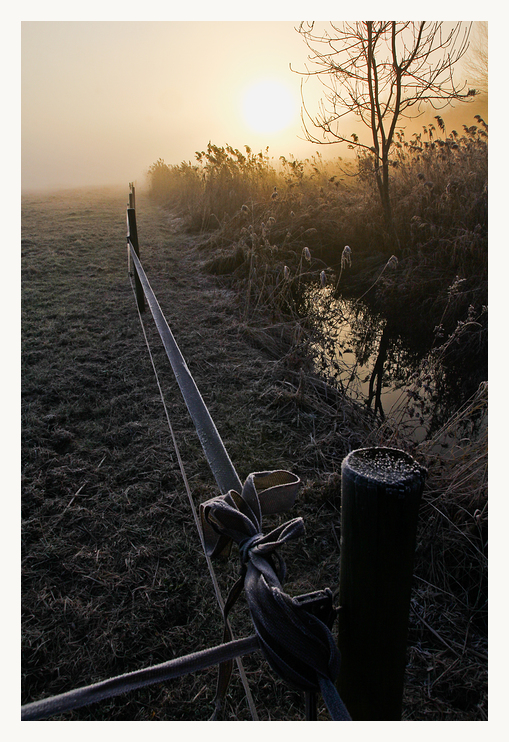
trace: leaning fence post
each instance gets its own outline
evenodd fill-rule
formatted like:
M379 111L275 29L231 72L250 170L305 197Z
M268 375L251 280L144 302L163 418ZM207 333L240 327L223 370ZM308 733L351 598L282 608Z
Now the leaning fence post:
M129 194L129 206L127 209L128 237L138 258L140 257L136 219L136 212L134 207L135 201L135 194L134 185L130 184L131 190ZM135 289L137 304L140 311L141 312L145 311L145 303L144 292L137 272L135 268L134 272L135 282Z
M376 447L354 450L342 462L341 540L338 633L338 642L341 653L341 669L338 683L340 695L354 720L401 720L409 609L418 512L426 471L411 456L400 450Z

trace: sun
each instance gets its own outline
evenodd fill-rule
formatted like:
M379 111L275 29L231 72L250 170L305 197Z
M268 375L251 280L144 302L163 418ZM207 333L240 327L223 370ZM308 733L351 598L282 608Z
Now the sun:
M296 97L287 85L275 79L263 79L255 82L246 89L242 97L242 112L245 123L254 131L260 133L276 133L286 128L296 119L298 108Z

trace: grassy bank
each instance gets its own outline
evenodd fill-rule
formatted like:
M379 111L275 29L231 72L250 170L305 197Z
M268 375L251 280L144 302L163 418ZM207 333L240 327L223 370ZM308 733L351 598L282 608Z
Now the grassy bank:
M22 699L24 703L220 643L221 624L142 335L126 271L125 240L126 193L98 191L51 194L24 198L22 220L22 395ZM317 376L294 349L302 324L287 317L293 295L287 283L256 278L250 258L243 262L233 284L209 273L212 260L218 264L235 254L220 231L198 235L180 231L181 222L140 195L138 202L138 229L143 263L160 303L242 479L251 471L283 467L296 472L304 482L293 516L303 515L307 537L283 549L288 568L287 591L292 595L337 584L339 559L340 469L342 458L355 447L382 444L405 446L396 429L380 423ZM403 718L410 720L483 720L487 717L486 616L486 442L484 433L458 449L438 445L473 427L487 405L485 386L434 439L412 452L430 469L419 527ZM66 720L205 720L211 715L216 673L211 670L66 714ZM154 329L147 321L147 331L196 504L216 494L216 488ZM303 699L276 678L256 654L244 661L261 720L295 720L303 718ZM250 719L238 676L234 677L225 714L227 720ZM238 637L252 632L244 603L231 616ZM234 559L216 568L224 592L238 575ZM294 248L296 264L319 281L323 265L311 264ZM268 313L260 291L272 287L279 302Z
M196 161L173 166L160 160L148 170L151 198L180 214L192 231L213 230L209 242L214 255L210 268L217 273L242 273L249 276L250 289L270 304L287 266L290 280L300 280L303 249L308 248L313 260L310 271L316 278L324 267L336 283L339 276L342 295L361 296L404 330L430 334L439 323L449 335L466 316L471 304L479 316L487 299L487 125L479 116L461 131L447 132L440 116L411 136L400 129L392 157L392 202L394 217L394 235L387 234L373 174L373 161L365 155L349 161L338 159L324 160L319 154L304 161L282 156L276 163L266 150L255 155L247 146L244 153L230 146L220 147L209 143L207 149L196 154ZM378 277L392 254L398 258L397 270ZM342 265L343 250L347 244L351 251L351 264ZM459 279L461 288L451 302L451 287Z

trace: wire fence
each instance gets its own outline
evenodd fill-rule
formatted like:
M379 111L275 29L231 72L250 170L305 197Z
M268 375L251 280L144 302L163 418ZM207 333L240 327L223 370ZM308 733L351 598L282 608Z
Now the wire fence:
M304 531L302 518L294 518L264 535L262 528L263 515L286 512L294 505L301 480L289 471L263 471L250 474L242 483L165 318L141 263L136 222L134 184L130 184L127 224L128 270L143 332L187 495L224 624L223 643L214 647L22 706L21 720L40 720L146 686L218 665L218 682L212 719L220 719L235 659L253 721L259 719L241 657L260 650L271 667L287 683L305 692L305 720L316 720L316 698L320 692L332 720L352 720L342 698L348 696L348 708L356 707L355 719L380 719L400 718L412 560L418 506L425 474L407 454L389 449L362 449L349 455L343 462L344 481L340 578L339 643L347 661L341 664L338 643L330 632L338 612L333 606L331 590L326 589L290 598L283 590L286 567L277 549L288 540L300 537ZM206 457L221 494L201 504L199 514L196 509L143 322L147 304L154 321ZM212 562L215 556L229 554L233 542L239 546L240 576L225 600L222 596ZM235 639L228 616L243 589L255 630L253 636ZM367 494L374 507L357 506ZM405 535L403 553L400 548L401 534ZM373 584L372 595L366 589L366 583ZM379 607L381 595L386 606Z
M266 632L235 640L227 615L243 587L252 552L257 551L256 559L272 586L280 587L282 559L263 552L274 553L275 546L296 535L290 532L289 524L285 524L286 533L269 534L268 542L261 531L261 512L281 512L293 503L300 480L289 473L273 472L251 475L248 488L242 485L218 432L163 314L140 261L135 210L135 191L131 183L127 213L127 229L128 267L143 332L192 513L201 542L218 604L224 618L224 644L189 655L24 705L21 712L21 720L40 720L153 684L162 682L219 664L218 684L213 719L219 719L232 668L231 663L236 660L253 721L259 719L241 659L243 655L262 649L273 666L277 660L286 667L287 659L279 656L281 640L268 641ZM147 303L211 469L222 495L198 516L145 329L142 316ZM224 550L224 541L238 540L236 530L229 531L228 512L223 526L214 523L209 511L219 506L234 511L244 521L247 531L241 534L239 544L243 556L241 578L225 601L221 593L210 556ZM313 636L313 624L326 634L331 632L315 614L323 610L324 600L331 605L331 596L323 591L290 599L281 592L286 599L282 609L294 611L294 623L302 623L300 617L305 615L304 623L305 641ZM305 680L307 719L315 718L314 693L321 688L334 716L349 718L325 669L325 675L314 683ZM337 655L336 645L325 638L325 663L329 662L328 654ZM267 613L257 597L254 613L263 618ZM273 634L281 633L282 626L270 626ZM253 515L256 500L259 516ZM246 512L251 512L253 520L249 521ZM242 492L246 498L237 510L242 499ZM281 611L276 608L277 620ZM278 566L273 568L274 557Z
M308 595L292 599L285 595L286 602L271 607L272 590L263 591L265 583L280 591L285 572L272 569L274 547L291 534L291 524L285 524L286 536L281 533L264 536L261 530L262 514L287 511L293 504L301 480L287 472L255 473L242 485L221 438L168 325L146 275L132 239L138 233L132 213L129 220L128 250L144 295L143 301L137 300L140 317L146 300L212 472L222 495L201 506L201 520L197 526L225 621L224 639L233 639L227 616L238 596L254 560L258 559L256 571L261 578L247 594L253 620L257 629L256 617L260 620L258 634L265 657L280 676L285 677L292 662L286 655L293 654L293 663L302 663L302 657L307 655L311 680L306 679L301 667L290 679L306 693L307 716L314 716L311 701L312 694L321 689L332 716L339 718L349 718L333 685L335 666L339 667L339 653L329 629L315 614L324 601L332 598L321 593L308 600ZM241 577L224 603L220 596L210 558L229 549L232 540L240 546L242 564ZM231 673L231 666L221 663L219 673L214 717L218 719ZM241 661L237 662L253 718L257 717ZM289 644L289 621L298 627ZM311 669L319 652L322 667ZM187 492L196 523L197 517L190 491ZM296 659L294 646L299 646L301 657ZM314 629L303 625L315 621ZM280 566L283 560L277 555ZM182 466L184 482L186 477Z

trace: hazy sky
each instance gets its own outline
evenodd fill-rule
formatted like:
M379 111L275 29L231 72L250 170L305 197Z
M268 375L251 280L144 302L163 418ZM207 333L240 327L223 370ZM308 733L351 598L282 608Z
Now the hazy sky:
M170 164L194 158L195 151L206 148L208 141L220 145L228 143L241 149L246 143L257 150L268 145L271 155L308 154L317 148L297 139L301 134L300 111L300 76L289 71L289 62L302 69L308 49L294 28L299 22L26 22L22 23L21 49L22 53L22 188L126 182L142 178L148 167L160 157ZM279 95L293 97L293 119L280 133L254 131L244 115L245 97L252 86L265 80L285 85L274 93L268 88L269 104L278 116ZM285 103L289 114L292 100Z
M300 116L300 77L288 68L304 69L309 50L295 29L300 21L124 21L23 21L21 27L21 173L23 189L142 182L149 166L160 158L171 164L194 159L194 151L206 148L208 141L220 145L228 143L241 150L246 143L257 151L269 145L269 154L277 158L281 155L310 156L318 147L304 141ZM306 83L306 100L318 101L320 89L313 78ZM270 118L268 123L284 127L278 132L266 131L267 121L256 119L257 110ZM261 85L262 100L245 100L252 86ZM325 156L332 154L331 148L324 147Z

